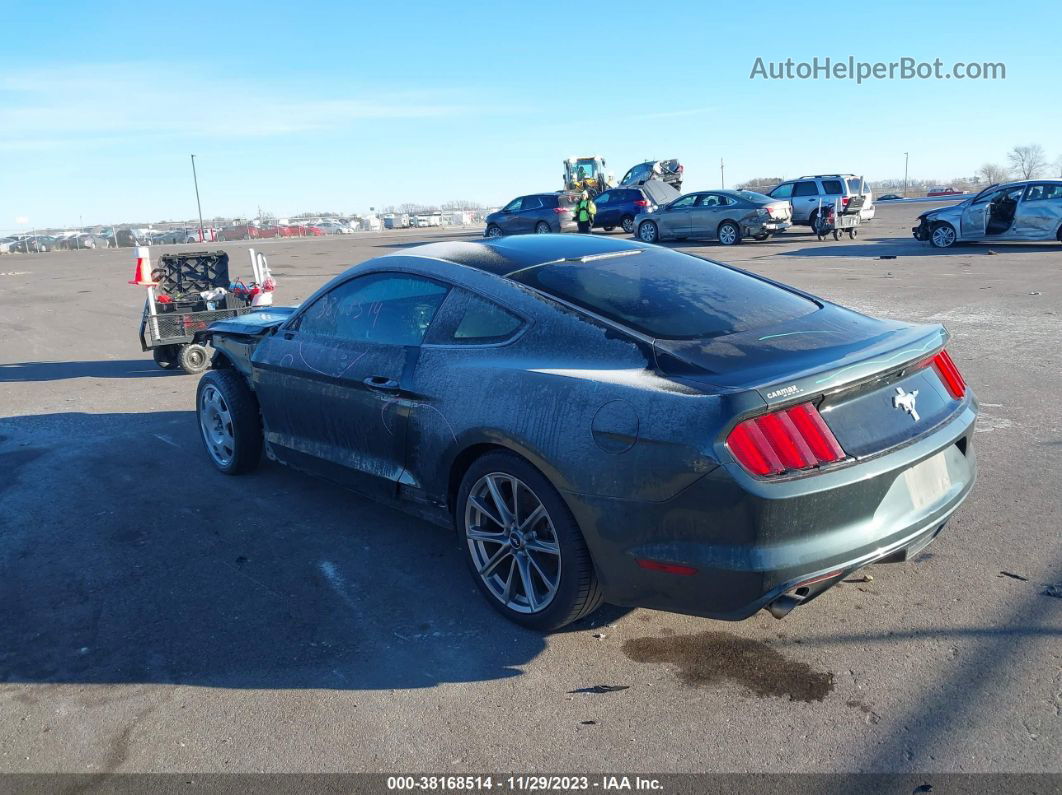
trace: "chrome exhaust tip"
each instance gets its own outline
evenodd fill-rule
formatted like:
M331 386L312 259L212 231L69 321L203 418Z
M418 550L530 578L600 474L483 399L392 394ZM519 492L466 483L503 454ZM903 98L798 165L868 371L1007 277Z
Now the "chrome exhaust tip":
M776 619L781 619L788 615L792 610L800 604L802 600L796 597L786 594L779 597L767 605L765 609Z

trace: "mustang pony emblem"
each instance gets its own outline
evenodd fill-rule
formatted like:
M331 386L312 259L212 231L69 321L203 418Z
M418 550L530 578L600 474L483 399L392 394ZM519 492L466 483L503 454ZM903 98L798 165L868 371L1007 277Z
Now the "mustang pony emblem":
M913 420L917 422L920 418L916 408L916 402L918 391L917 389L907 394L901 386L896 388L897 395L893 397L893 407L902 409L911 415Z

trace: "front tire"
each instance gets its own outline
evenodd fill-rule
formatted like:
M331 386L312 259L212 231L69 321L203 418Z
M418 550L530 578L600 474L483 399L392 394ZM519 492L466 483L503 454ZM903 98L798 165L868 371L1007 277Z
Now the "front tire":
M643 242L650 243L656 243L659 239L659 234L658 229L655 223L651 221L643 221L638 228L638 236Z
M552 231L548 223L541 221L536 224L535 231L538 234L547 234Z
M603 597L589 552L577 524L558 492L540 471L510 452L494 452L477 459L465 474L457 497L455 518L460 532L463 552L474 581L495 610L517 624L540 631L553 631L587 615L601 605Z
M500 227L496 225L492 224L486 228L486 236L489 238L494 238L501 237L503 233Z
M257 399L242 376L232 369L210 370L199 382L196 398L196 414L205 448L214 466L224 474L241 474L252 471L260 462L263 445L263 436Z
M931 232L930 241L933 246L937 248L948 248L954 245L957 239L956 231L950 224L942 222L934 226Z
M741 242L741 236L739 227L733 221L725 221L718 226L717 235L719 241L722 245L731 246Z

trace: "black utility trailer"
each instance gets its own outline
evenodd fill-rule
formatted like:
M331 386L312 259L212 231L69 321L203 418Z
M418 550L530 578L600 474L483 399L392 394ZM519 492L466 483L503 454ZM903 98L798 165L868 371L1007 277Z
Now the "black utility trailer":
M211 323L252 311L245 298L234 296L230 289L227 252L221 251L211 252L185 252L161 255L151 275L154 286L149 286L139 334L143 351L151 350L158 366L164 369L180 368L189 373L197 373L206 369L210 362L210 351L202 344L202 334ZM214 297L203 297L212 292Z

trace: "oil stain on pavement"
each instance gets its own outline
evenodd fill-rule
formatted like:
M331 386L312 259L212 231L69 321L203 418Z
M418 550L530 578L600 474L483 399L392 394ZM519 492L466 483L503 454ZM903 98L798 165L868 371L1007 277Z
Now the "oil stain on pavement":
M791 700L807 702L822 701L834 688L833 673L814 671L808 664L788 659L765 643L722 632L708 631L692 635L663 637L643 637L626 641L622 648L627 657L638 663L664 663L677 667L680 680L691 686L707 686L730 680L743 686L759 697L787 697Z

